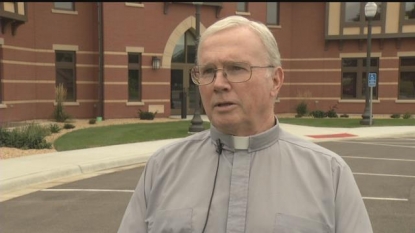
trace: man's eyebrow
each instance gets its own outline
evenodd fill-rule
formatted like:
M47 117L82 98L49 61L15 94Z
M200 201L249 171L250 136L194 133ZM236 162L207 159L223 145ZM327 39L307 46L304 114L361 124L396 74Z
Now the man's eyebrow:
M240 64L247 64L249 65L250 63L246 61L234 60L229 60L225 61L219 62L219 68L221 66L225 65ZM198 66L211 68L214 67L212 68L216 68L218 67L215 63L209 62L210 63L203 64L199 64Z
M216 65L212 63L207 63L205 64L201 64L198 66L207 67L216 67Z

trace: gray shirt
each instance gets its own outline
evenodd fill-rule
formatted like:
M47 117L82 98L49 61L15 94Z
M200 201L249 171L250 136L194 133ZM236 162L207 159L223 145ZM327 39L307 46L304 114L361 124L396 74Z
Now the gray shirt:
M223 134L212 126L209 130L190 136L158 150L149 160L127 208L118 233L154 233L169 232L173 233L202 232L206 222L206 233L244 232L311 233L335 232L340 233L372 233L372 227L362 198L351 171L349 167L340 156L320 146L287 133L277 125L265 132L249 137L236 137ZM221 152L219 144L223 144Z

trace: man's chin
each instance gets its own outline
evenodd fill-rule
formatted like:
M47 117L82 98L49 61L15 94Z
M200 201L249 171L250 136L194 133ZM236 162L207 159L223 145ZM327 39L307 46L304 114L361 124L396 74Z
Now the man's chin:
M212 125L220 131L224 133L231 134L235 131L235 127L238 125L238 121L234 118L230 117L226 117L221 116L217 117L214 117L211 119Z

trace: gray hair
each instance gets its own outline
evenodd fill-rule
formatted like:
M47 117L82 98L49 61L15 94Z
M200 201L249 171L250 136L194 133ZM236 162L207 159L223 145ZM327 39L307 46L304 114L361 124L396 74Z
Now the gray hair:
M265 46L269 61L272 65L277 66L281 66L281 60L279 51L278 46L276 40L270 30L263 23L249 20L244 17L240 16L230 16L216 22L205 30L205 31L201 36L199 40L197 57L198 56L197 60L199 60L199 53L201 46L206 38L214 34L223 30L235 27L248 27L256 34L257 34L264 45Z

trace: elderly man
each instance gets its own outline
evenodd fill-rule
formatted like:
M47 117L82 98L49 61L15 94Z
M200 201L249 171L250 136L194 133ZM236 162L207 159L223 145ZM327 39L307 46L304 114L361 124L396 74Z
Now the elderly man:
M192 69L192 79L199 87L204 108L211 123L211 129L191 136L158 150L149 160L128 206L118 233L167 232L208 232L212 233L275 232L279 233L290 232L318 233L322 232L351 233L370 233L372 229L364 203L350 169L341 157L334 153L310 142L300 139L282 130L274 113L274 103L283 83L284 76L277 44L271 32L263 24L251 21L243 17L231 16L215 23L206 30L200 39L198 50L198 65Z

